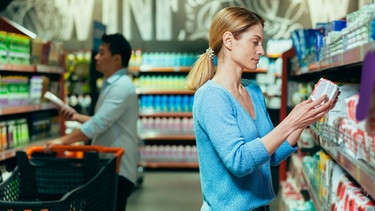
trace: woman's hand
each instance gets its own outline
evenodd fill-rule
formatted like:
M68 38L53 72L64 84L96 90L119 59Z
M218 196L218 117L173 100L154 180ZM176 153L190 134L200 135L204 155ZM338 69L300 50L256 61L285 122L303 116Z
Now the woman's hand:
M287 117L290 122L298 129L305 128L309 125L319 120L336 105L338 99L337 97L332 101L333 100L328 100L326 95L324 95L313 102L311 98L310 98L296 105Z

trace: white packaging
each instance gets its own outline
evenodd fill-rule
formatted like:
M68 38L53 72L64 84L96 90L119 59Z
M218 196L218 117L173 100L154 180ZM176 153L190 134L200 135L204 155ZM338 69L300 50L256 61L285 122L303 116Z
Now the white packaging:
M317 83L311 95L311 99L314 101L321 97L322 95L326 94L329 100L335 99L337 96L339 92L339 88L336 84L329 80L322 78L321 78Z
M65 104L62 100L52 93L48 91L46 91L44 95L45 99L46 98L58 106L61 107L65 106Z

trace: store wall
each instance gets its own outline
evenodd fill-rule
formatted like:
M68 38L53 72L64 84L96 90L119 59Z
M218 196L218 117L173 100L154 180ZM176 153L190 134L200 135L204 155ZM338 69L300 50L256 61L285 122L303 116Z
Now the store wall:
M29 29L45 39L64 39L66 50L92 49L92 24L94 20L106 25L108 33L121 32L130 40L134 48L140 48L145 51L155 51L174 52L178 51L189 52L202 52L207 46L208 29L213 16L222 8L228 6L243 6L255 11L266 19L265 30L265 39L288 39L290 32L296 29L314 27L316 22L324 22L344 17L348 13L358 9L359 5L366 3L366 0L252 0L127 0L13 0L1 14Z

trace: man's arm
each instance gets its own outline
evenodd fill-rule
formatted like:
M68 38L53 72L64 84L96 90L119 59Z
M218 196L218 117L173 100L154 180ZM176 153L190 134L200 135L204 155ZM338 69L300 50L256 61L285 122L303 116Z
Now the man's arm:
M79 128L71 133L58 138L53 139L49 141L45 142L45 151L47 152L51 152L51 147L54 145L69 145L75 143L84 141L85 142L89 140L89 136L88 138Z

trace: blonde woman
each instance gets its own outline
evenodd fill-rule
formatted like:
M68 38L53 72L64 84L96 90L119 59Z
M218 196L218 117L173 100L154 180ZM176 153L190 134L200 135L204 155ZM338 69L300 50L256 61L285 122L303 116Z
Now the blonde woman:
M242 74L244 69L255 70L260 58L264 53L262 45L264 38L263 28L264 20L257 14L244 8L238 7L227 7L218 12L211 23L209 34L209 46L205 53L200 56L187 78L187 87L197 90L194 98L193 115L196 139L199 154L200 176L203 200L202 210L234 210L238 211L255 210L269 210L268 204L275 196L272 185L270 166L279 164L297 149L296 142L304 128L323 117L336 104L328 101L325 95L315 101L309 99L297 105L279 125L274 128L267 112L263 95L259 86L252 82L241 79ZM213 59L217 59L217 67L214 66Z

